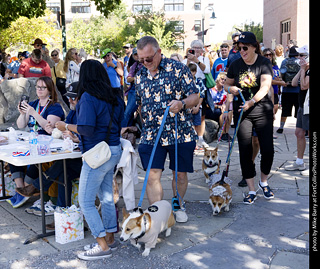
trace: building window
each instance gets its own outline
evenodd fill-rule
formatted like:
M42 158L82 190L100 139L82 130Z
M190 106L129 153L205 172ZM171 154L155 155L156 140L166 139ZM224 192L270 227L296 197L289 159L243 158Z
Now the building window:
M195 10L201 10L201 0L195 0L194 7Z
M132 9L134 13L136 13L146 11L152 11L152 0L134 0L133 3Z
M91 2L71 2L71 12L74 13L89 13L91 12L90 3Z
M201 31L201 20L195 20L194 23L194 31L197 32Z
M46 7L52 11L54 13L58 13L56 12L60 11L60 2L47 2L46 5Z
M184 42L182 41L178 41L176 42L175 43L175 44L178 48L179 49L183 51L184 51Z
M281 34L286 33L290 33L291 31L291 20L287 20L282 22L281 23Z
M175 28L175 32L184 32L184 21L182 20L180 21L175 21L176 25Z
M167 11L184 11L184 0L165 0L164 3L164 10Z

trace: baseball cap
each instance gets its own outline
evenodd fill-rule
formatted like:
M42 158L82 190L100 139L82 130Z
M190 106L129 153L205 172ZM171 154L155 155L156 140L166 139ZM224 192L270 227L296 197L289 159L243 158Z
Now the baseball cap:
M257 42L256 37L252 32L242 32L239 36L239 40L236 42L238 43L255 44Z
M137 47L133 48L132 52L133 56L135 54L137 54L137 48L135 48Z
M296 51L300 54L309 54L308 45L304 45L303 47L297 48L296 47Z
M132 48L133 46L129 43L128 43L124 45L123 48Z
M71 83L67 89L67 92L63 95L71 98L76 98L78 95L78 86L79 82L78 81L76 82Z
M110 48L106 48L106 49L102 51L101 56L101 58L103 58L109 53L112 51Z

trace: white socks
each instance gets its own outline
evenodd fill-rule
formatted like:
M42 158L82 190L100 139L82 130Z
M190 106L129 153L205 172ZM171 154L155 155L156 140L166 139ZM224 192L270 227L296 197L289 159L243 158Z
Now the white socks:
M303 159L297 158L296 161L297 166L298 165L302 165L304 163Z

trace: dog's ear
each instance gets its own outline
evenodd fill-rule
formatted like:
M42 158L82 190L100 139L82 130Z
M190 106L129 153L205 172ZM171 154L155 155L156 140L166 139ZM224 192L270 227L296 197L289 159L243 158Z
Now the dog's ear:
M129 217L129 213L127 212L125 208L122 208L123 218L123 220L127 219Z
M214 150L214 151L217 155L218 149L218 145Z
M137 226L141 226L141 224L143 220L144 214L142 214L142 215L136 218L136 222Z

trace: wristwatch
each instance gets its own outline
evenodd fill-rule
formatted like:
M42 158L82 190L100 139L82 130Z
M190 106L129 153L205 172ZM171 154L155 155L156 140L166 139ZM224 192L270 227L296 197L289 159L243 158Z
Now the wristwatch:
M182 109L186 109L186 104L184 100L181 100L182 104L183 104Z

